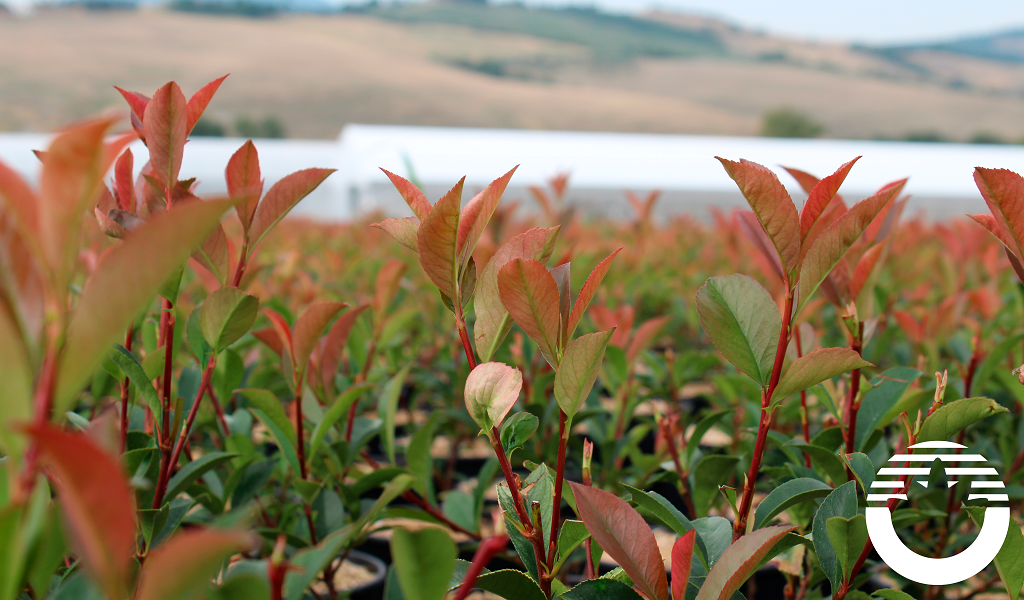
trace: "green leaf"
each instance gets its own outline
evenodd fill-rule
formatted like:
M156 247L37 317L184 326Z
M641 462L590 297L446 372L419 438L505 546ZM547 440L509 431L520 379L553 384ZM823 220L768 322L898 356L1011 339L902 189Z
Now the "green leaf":
M446 493L442 506L442 513L453 522L471 531L476 531L478 527L476 516L475 504L473 496L466 492L461 490L451 490Z
M193 310L188 319L186 325L185 334L186 340L190 349L199 362L200 368L205 369L209 359L212 354L212 350L206 340L202 331L201 316L201 306Z
M722 410L707 415L698 422L690 436L685 452L688 464L694 453L700 447L700 442L706 433L724 416L732 411Z
M714 344L733 365L763 386L769 383L782 324L778 308L768 292L756 280L744 275L736 274L730 276L712 277L701 287L696 296L696 307L702 326Z
M150 379L134 355L129 351L119 344L115 344L114 349L110 354L110 358L137 389L143 398L151 408L160 406L160 402L156 391Z
M848 455L844 455L846 461L865 494L869 493L868 490L875 478L876 470L870 458L864 453L856 452Z
M546 600L544 595L535 581L526 574L517 570L506 569L487 573L480 576L474 585L474 589L479 589L499 596L508 600Z
M774 526L757 530L745 535L726 549L709 573L695 600L728 600L758 568L763 557L767 555L780 540L797 527L794 526Z
M629 585L613 579L595 579L584 581L559 597L568 600L642 600L641 596Z
M1011 600L1017 600L1024 585L1024 534L1015 519L1011 517L1008 527L1008 532L1001 547L994 560L999 575ZM981 507L966 507L968 514L979 528L983 524L985 509Z
M464 390L464 397L466 408L474 422L487 434L492 428L500 424L518 399L523 385L523 376L520 370L498 362L488 362L477 365L467 378Z
M365 382L351 386L339 395L315 427L311 435L309 448L307 453L311 461L322 444L328 431L341 419L346 416L349 408L367 390L373 387L373 383Z
M294 433L287 422L284 429L281 423L276 419L266 414L262 409L256 408L250 408L250 410L268 429L273 437L285 459L296 474L301 473L301 469L298 460L295 446L292 441Z
M223 561L230 556L251 547L253 542L251 535L245 532L207 528L182 532L174 536L150 554L142 571L138 592L136 596L137 600L180 600L184 598L199 598L206 592L210 581L220 568Z
M349 525L328 535L315 546L311 546L298 551L292 557L290 561L291 565L298 568L286 573L283 589L283 597L287 600L300 600L304 595L305 591L323 571L354 538L360 530L354 525Z
M231 345L249 331L255 321L259 307L259 299L233 287L222 287L208 296L200 308L200 321L203 337L216 354Z
M394 530L391 542L391 554L404 597L408 600L442 600L446 594L457 554L454 542L446 531L434 528L428 528L414 532L399 528Z
M813 444L794 444L798 449L810 455L813 465L823 470L832 482L836 486L846 483L848 479L845 465L837 453Z
M899 590L891 589L881 589L883 590L878 590L873 593L874 596L878 596L887 600L917 600L908 594Z
M813 544L822 568L832 585L834 589L838 589L843 579L843 565L839 563L839 559L829 540L827 528L827 521L835 516L850 519L857 515L858 506L857 501L856 482L850 481L838 487L827 496L815 514L812 525Z
M405 381L412 366L412 362L403 368L384 385L378 400L378 414L382 416L384 421L381 436L382 444L390 463L395 464L395 420L398 402Z
M793 505L828 495L832 490L831 486L813 478L797 478L784 483L774 489L758 504L755 514L754 528L757 529L766 523L770 523L772 519Z
M559 531L557 542L558 554L559 562L563 561L581 544L591 536L584 523L580 521L570 520L565 520Z
M432 486L433 460L430 453L430 449L434 438L434 431L441 414L433 411L427 421L415 433L406 450L406 461L408 472L417 478L414 488L421 496L429 501L432 497L431 490Z
M958 400L942 406L925 419L916 441L919 443L929 441L944 441L950 439L969 426L993 415L1008 412L1006 408L1001 406L993 400L985 397L975 397Z
M0 346L0 381L5 382L0 388L0 423L11 423L29 420L31 415L33 379L33 372L20 330L5 307L0 309L0 339L5 340ZM0 451L7 455L17 457L24 446L24 437L3 426L0 429Z
M531 413L524 411L514 414L511 418L506 421L501 430L500 437L501 443L506 456L511 457L512 452L517 448L521 447L536 431L539 425L539 419Z
M600 371L604 352L615 330L613 328L605 331L583 335L569 343L557 368L554 385L554 392L557 403L570 420L579 410L589 395Z
M692 474L694 482L692 491L694 504L699 515L705 516L712 503L718 495L718 487L726 482L733 474L739 458L735 456L731 456L710 454L705 456L694 466Z
M835 553L838 566L842 573L843 581L849 581L852 569L868 541L868 534L865 515L859 514L851 518L835 517L826 520L826 529L830 542Z
M863 360L857 352L846 348L823 348L811 352L799 358L793 362L782 377L772 396L772 406L776 405L790 396L796 394L821 382L855 369L870 367L874 365Z
M108 349L122 337L127 327L152 300L168 276L177 270L219 221L220 217L233 205L230 201L203 201L184 203L151 219L108 253L88 280L75 309L58 373L54 412L59 415L66 411L74 397L108 353Z
M235 453L223 452L211 452L185 465L168 483L165 500L170 501L183 492L195 481L209 471L239 455Z
M865 392L862 398L858 412L856 437L854 447L859 450L864 450L864 445L876 429L890 423L891 419L886 419L906 390L921 374L921 372L907 367L896 367L885 371L871 381L873 387Z

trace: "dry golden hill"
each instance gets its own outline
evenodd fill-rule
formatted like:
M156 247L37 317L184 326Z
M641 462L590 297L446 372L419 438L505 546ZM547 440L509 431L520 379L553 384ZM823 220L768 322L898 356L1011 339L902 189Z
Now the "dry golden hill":
M180 82L188 93L221 74L232 73L207 114L228 125L241 116L280 118L290 137L333 138L346 122L682 133L757 134L763 113L779 106L795 107L825 125L827 135L837 137L903 136L907 131L934 130L952 139L964 139L980 131L990 131L1014 140L1024 135L1024 101L1010 91L1024 81L1024 67L956 56L944 61L941 53L923 51L917 60L934 62L931 72L945 75L923 77L920 70L846 47L781 40L709 22L688 26L685 18L657 13L650 19L716 33L726 52L685 57L643 57L620 61L594 61L592 46L449 24L387 20L367 15L294 15L265 19L189 14L150 9L131 12L44 11L27 18L0 18L0 130L46 130L109 107L123 107L113 85L149 92L172 78ZM953 87L946 79L971 74Z

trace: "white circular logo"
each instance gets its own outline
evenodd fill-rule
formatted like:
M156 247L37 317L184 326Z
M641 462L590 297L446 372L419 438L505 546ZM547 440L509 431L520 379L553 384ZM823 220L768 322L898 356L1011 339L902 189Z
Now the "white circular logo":
M1011 518L1007 494L995 468L986 465L987 459L979 454L896 454L889 460L894 466L879 468L878 477L871 485L872 492L866 496L870 506L866 509L867 530L873 545L884 562L903 577L924 585L950 585L966 580L983 570L996 556L1003 544ZM981 530L974 542L959 554L945 558L930 558L921 556L907 547L895 532L890 512L884 504L891 499L908 500L907 491L900 476L928 476L934 460L943 461L950 488L957 484L960 476L974 476L968 500L980 499L989 501ZM951 442L932 441L911 445L911 449L963 449L967 447ZM917 479L917 483L927 488L927 479Z

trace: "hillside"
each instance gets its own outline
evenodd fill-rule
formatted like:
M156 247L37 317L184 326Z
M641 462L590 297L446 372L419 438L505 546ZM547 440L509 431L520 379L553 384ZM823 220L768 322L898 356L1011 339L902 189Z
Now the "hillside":
M967 139L981 131L1017 141L1024 133L1024 65L952 53L950 49L916 48L896 52L781 39L712 20L663 12L631 17L580 10L527 9L520 6L408 5L329 15L286 15L263 19L170 12L149 7L134 11L86 12L70 9L44 11L27 18L0 17L0 130L44 130L122 103L112 85L148 91L173 78L189 91L226 72L232 73L207 114L230 131L238 118L279 120L290 137L333 138L346 122L585 130L757 135L763 114L780 106L793 107L824 125L826 137L901 138L911 132L934 132L948 139Z

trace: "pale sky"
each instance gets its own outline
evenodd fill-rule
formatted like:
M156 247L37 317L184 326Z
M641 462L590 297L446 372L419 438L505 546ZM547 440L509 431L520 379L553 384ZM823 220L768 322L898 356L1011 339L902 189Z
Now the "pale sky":
M1024 0L858 0L854 2L840 2L821 0L526 0L530 4L563 5L567 4L594 5L617 11L634 11L659 6L683 12L695 12L719 17L745 27L806 38L872 43L897 43L942 40L961 36L1024 28Z

